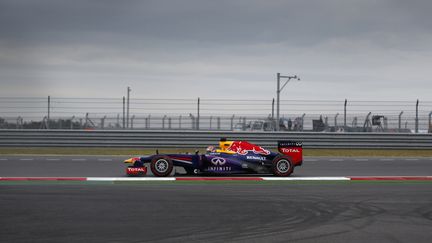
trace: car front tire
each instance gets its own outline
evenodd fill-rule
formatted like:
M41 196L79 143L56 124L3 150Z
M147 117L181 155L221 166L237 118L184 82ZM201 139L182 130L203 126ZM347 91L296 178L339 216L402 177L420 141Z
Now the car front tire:
M161 177L165 177L170 175L173 169L173 165L172 161L169 157L165 156L156 156L151 160L150 167L150 168L152 172L155 176Z

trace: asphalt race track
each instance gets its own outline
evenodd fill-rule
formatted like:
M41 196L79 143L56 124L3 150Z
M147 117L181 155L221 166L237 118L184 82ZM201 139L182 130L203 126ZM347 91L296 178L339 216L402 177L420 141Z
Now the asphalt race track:
M239 181L205 182L201 181L147 182L56 182L31 181L2 181L0 185L0 242L296 242L432 242L432 181L253 181ZM105 177L124 176L123 156L0 156L0 177L91 176ZM304 165L296 169L294 176L380 176L385 175L432 176L432 158L330 158L306 157Z
M430 242L432 229L432 183L393 183L378 184L365 183L315 184L294 184L286 183L269 185L253 184L222 185L218 184L169 184L74 185L0 185L0 242L7 242Z
M29 156L0 156L0 177L18 177L22 176L49 177L120 177L125 175L125 169L126 165L121 162L128 157L122 156ZM292 176L304 177L305 176L428 176L432 175L432 158L402 158L398 157L388 158L367 157L355 158L348 157L346 158L337 157L333 158L327 157L305 157L303 165L296 168ZM180 174L185 171L181 169L176 169Z

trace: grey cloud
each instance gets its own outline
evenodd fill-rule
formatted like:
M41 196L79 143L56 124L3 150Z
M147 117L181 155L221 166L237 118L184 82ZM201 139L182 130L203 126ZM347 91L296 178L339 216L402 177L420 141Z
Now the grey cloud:
M95 40L105 42L104 35L115 33L118 39L127 42L131 38L167 39L174 41L197 41L215 43L242 44L253 43L284 42L299 45L310 45L331 38L340 37L363 38L370 33L392 33L396 35L415 35L416 32L428 30L432 27L428 10L432 9L432 3L428 1L411 1L407 4L403 1L297 1L147 1L53 1L3 1L1 13L1 34L3 38L33 39L43 41L56 40L78 42Z
M170 96L195 97L197 92L207 97L245 97L256 96L266 99L274 96L275 72L291 72L302 75L304 81L293 85L297 92L286 92L287 97L295 98L322 97L373 97L383 93L400 97L407 88L407 79L412 83L413 91L404 96L429 96L427 89L420 86L430 87L429 81L432 56L432 23L430 13L432 2L428 1L319 0L309 1L246 1L203 1L199 0L177 1L76 1L48 0L30 1L0 0L0 80L3 90L0 95L9 94L13 83L28 83L30 87L37 86L37 94L54 93L64 96L91 96L101 83L104 85L104 93L95 91L97 95L116 96L119 88L130 84L144 96L153 94L148 87L166 90L165 95Z

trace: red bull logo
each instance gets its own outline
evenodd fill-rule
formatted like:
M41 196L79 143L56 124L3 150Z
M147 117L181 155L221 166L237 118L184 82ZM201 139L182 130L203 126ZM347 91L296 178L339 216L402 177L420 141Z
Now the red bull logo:
M227 150L235 152L241 155L245 155L249 153L249 152L253 152L254 154L265 155L269 155L270 153L271 152L259 146L249 143L245 141L234 141L231 145Z

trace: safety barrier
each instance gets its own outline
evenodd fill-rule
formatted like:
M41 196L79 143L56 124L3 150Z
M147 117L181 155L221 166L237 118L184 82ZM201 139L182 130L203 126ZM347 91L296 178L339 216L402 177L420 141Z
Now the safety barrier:
M142 131L134 130L130 131L116 130L107 131L65 130L0 130L0 147L120 147L143 148L203 148L209 145L213 145L217 144L218 140L223 137L234 140L247 140L253 143L271 148L276 148L278 140L287 140L302 141L305 148L326 148L381 149L432 149L432 134L403 134L381 133L325 133L305 132L301 133L291 132L226 132L204 131Z

